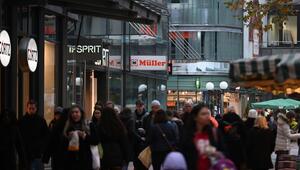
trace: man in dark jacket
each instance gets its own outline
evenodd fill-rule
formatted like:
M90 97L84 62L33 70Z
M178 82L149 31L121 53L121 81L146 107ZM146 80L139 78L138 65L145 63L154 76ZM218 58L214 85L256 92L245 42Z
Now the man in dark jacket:
M182 118L183 123L186 124L190 116L193 106L193 105L192 101L186 101L184 104L183 113L184 111Z
M147 134L149 131L151 127L151 126L153 123L156 112L160 110L161 105L159 101L157 100L153 100L151 104L151 109L150 113L146 116L144 117L143 122L143 127L145 131L147 137Z
M0 114L0 132L2 136L1 140L0 141L0 169L3 170L28 170L27 162L26 160L23 142L21 138L20 133L16 125L15 113L7 111L5 111ZM17 168L17 157L18 155L19 168Z
M44 168L42 161L42 153L44 152L44 148L46 143L46 139L49 131L45 119L41 117L37 114L37 104L35 101L31 100L27 103L27 111L24 117L21 118L19 122L19 126L21 134L22 137L25 144L25 149L28 162L32 170L43 170Z
M135 154L134 161L134 165L135 169L140 170L146 170L147 168L143 166L143 165L138 158L139 153L146 147L145 140L145 131L143 127L143 120L148 114L146 111L145 106L143 101L139 100L137 101L136 101L135 120L135 129L137 133L136 132L135 138L135 142L134 146L135 146L134 150Z

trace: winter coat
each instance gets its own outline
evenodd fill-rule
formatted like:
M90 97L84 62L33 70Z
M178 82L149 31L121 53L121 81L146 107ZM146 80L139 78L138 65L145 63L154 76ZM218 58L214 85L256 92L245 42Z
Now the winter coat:
M19 127L21 134L23 140L25 145L25 150L27 158L30 161L36 158L41 158L44 151L45 146L49 132L47 124L44 118L40 117L37 113L33 115L25 114L25 116L20 119L19 123Z
M96 145L98 144L98 140L96 132L94 127L93 127L91 123L89 128L90 132L86 132L86 136L85 139L83 139L79 137L79 151L69 151L68 149L69 143L69 139L64 133L62 137L63 153L63 162L64 170L84 170L92 170L92 156L90 146L92 145ZM69 131L80 130L78 129L73 129L71 126L66 132L67 135Z
M155 124L152 125L150 129L149 134L147 137L147 141L149 144L151 148L152 152L163 152L170 151L178 145L179 141L179 132L176 123L169 121L167 121L167 122ZM167 142L162 133L164 133L169 143L169 145Z
M183 133L180 139L181 139L180 142L179 149L183 154L187 162L188 170L196 170L197 168L198 154L196 147L194 143L195 131L195 127L189 127L185 125L184 128ZM208 134L210 143L212 146L216 147L218 151L223 152L226 156L227 154L224 144L222 132L216 129L217 134L215 135L214 136L213 128L210 124L208 126L204 128L204 132Z
M114 167L122 167L123 164L128 162L129 160L128 139L126 135L126 134L121 135L116 137L106 131L100 124L99 128L99 132L100 141L102 145L103 149L103 157L101 161L101 168L106 169Z
M228 156L235 164L239 169L245 162L246 164L246 149L245 149L247 134L246 128L243 121L242 120L236 113L228 113L223 116L223 121L221 125L221 129L223 130L225 144L226 144L228 151ZM236 129L236 134L232 134L227 131L226 128L227 126L231 126ZM237 137L239 138L234 138Z
M278 118L277 125L277 131L276 140L275 151L289 151L291 149L290 146L290 140L294 139L295 140L300 138L300 134L291 134L291 131L289 126L285 121L280 118Z
M20 166L20 170L27 170L28 168L28 164L26 158L23 141L22 142L21 136L19 130L16 126L12 125L5 125L0 122L0 133L2 137L0 141L0 169L3 170L17 170L17 154Z
M247 147L247 159L248 167L252 169L269 169L273 168L273 165L271 159L271 155L274 149L275 143L275 137L270 129L264 129L255 127L250 130L248 134Z
M143 119L143 129L144 129L146 133L146 137L147 135L148 137L147 132L148 134L151 127L153 124L154 117L154 113L151 111L150 113L146 115Z
M135 122L134 117L121 115L121 117L120 118L123 124L126 128L128 133L127 132L128 144L128 152L129 160L132 161L134 157L134 151L135 139L139 138L139 136L136 131L135 126Z

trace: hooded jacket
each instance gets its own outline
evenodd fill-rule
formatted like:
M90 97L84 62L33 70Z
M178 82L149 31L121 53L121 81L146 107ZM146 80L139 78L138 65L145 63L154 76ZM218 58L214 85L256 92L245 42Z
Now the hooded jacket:
M275 151L289 151L290 149L290 140L293 139L299 139L300 137L300 133L296 134L291 134L290 129L290 128L287 122L279 116L278 118L277 125L277 133L276 140Z

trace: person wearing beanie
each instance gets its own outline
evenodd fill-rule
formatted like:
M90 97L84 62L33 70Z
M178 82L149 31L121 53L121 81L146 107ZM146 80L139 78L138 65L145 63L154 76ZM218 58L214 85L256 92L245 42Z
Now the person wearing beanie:
M63 108L59 106L55 108L54 113L54 117L52 121L51 121L49 125L49 129L52 130L56 123L60 118L62 113L63 113Z
M275 152L277 155L275 168L276 167L277 170L278 160L279 156L285 154L289 154L291 147L290 141L293 140L299 139L300 137L300 133L295 134L291 134L291 130L289 125L289 121L288 117L284 114L283 113L279 113L277 117L278 118L277 123L277 131L275 148Z
M179 152L172 152L168 154L162 166L161 170L187 170L187 166L184 156Z
M146 137L147 135L147 134L151 125L153 124L154 118L156 114L156 112L160 110L161 109L161 105L159 101L157 100L153 100L151 103L151 110L148 115L144 117L143 122L143 128L145 131Z
M248 113L248 117L246 121L245 120L245 125L248 130L251 130L249 129L253 128L255 121L258 116L258 112L254 109L250 109Z

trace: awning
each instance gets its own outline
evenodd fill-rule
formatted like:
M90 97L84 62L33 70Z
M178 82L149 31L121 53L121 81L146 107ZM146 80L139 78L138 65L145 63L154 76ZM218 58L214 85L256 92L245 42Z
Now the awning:
M257 103L253 103L251 104L252 108L259 109L294 109L299 108L300 104L300 102L296 100L290 99L273 99L275 100L271 100Z
M243 59L235 61L230 64L230 77L233 83L234 83L238 86L247 87L254 87L265 90L270 91L275 91L273 90L281 91L285 91L288 89L293 91L300 88L300 53L277 55L258 57L257 58Z

